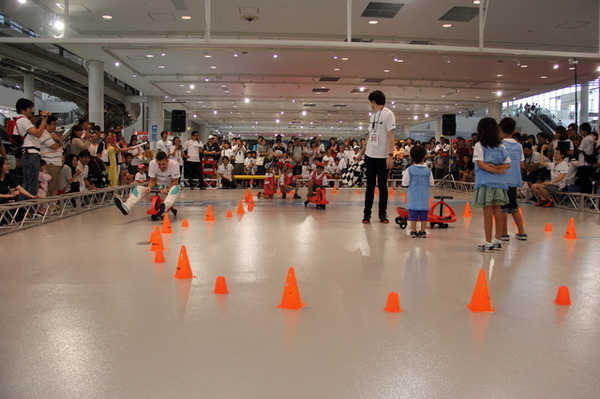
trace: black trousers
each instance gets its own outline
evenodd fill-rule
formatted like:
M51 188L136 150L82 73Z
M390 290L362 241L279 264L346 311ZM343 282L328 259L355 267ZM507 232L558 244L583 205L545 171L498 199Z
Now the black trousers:
M388 188L387 187L387 176L388 172L386 164L386 158L372 158L365 155L366 176L367 184L366 189L364 215L367 219L371 217L371 210L373 205L376 185L379 189L379 209L378 214L380 219L387 217Z
M185 160L185 169L187 177L189 183L193 188L193 181L198 178L198 186L204 186L203 175L201 169L201 162L194 162Z

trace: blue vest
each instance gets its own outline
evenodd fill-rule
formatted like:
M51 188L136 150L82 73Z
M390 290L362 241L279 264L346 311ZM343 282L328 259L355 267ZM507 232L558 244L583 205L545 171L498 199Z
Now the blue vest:
M521 171L521 161L523 154L522 145L517 142L511 142L503 140L503 143L507 150L510 158L511 162L510 168L506 170L507 174L507 181L508 187L520 187L523 185Z
M407 190L408 200L407 206L409 210L415 210L420 211L429 210L429 189L431 172L429 168L425 166L420 166L412 165L407 169L406 173L409 173L410 179L410 183Z
M480 168L479 167L477 162L475 162L475 189L485 186L492 188L499 188L507 190L508 186L507 182L508 178L506 173L495 173L489 172ZM482 146L484 157L483 162L495 165L499 165L503 164L505 159L509 156L508 152L505 148L501 146L490 148Z

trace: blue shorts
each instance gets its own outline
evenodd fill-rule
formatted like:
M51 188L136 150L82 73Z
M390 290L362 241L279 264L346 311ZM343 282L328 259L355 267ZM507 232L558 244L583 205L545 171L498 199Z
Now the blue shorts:
M428 215L429 211L427 210L409 210L409 221L428 221Z

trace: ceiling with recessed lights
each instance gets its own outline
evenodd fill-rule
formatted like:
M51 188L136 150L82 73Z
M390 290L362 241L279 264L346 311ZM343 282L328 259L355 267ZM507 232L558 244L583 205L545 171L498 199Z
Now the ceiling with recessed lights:
M388 98L388 105L396 114L399 125L408 125L438 118L445 113L457 113L486 107L489 102L500 102L571 85L575 78L571 59L576 59L579 81L597 79L600 64L599 33L599 5L597 0L547 1L487 0L478 5L466 0L413 0L378 2L359 0L298 1L288 0L193 1L189 0L68 1L69 17L64 19L64 3L56 0L5 0L0 10L6 18L15 21L86 59L103 60L107 71L147 95L164 97L167 109L186 109L189 118L213 128L238 134L262 132L296 133L306 131L352 133L365 123L369 109L367 97L369 91L382 90ZM68 25L66 38L55 23L59 20ZM0 37L0 43L12 40Z

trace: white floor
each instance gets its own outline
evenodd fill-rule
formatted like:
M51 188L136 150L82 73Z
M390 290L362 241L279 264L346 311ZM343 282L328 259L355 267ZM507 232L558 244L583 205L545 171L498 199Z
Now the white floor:
M154 226L141 204L126 218L114 206L1 237L0 278L0 398L512 398L600 398L600 216L523 205L529 242L511 241L502 251L489 255L474 251L482 239L481 211L474 208L472 218L461 217L467 196L456 195L450 203L460 217L448 230L430 229L427 239L412 239L394 223L361 225L363 196L350 189L328 197L331 203L325 211L303 206L302 200L256 200L256 208L239 219L235 214L238 200L244 198L244 190L185 191L180 199L179 218L173 221L174 234L164 235L166 264L155 264L147 242ZM465 305L470 301L478 271L486 269L495 313L471 313ZM288 268L294 267L305 307L298 311L278 309ZM173 278L181 245L185 243L196 278L184 281ZM382 311L389 291L399 291L403 313L391 314ZM553 303L559 285L569 285L573 306L558 306ZM212 293L216 276L226 276L230 294L222 296ZM569 218L574 218L579 240L563 239ZM213 204L216 222L204 222L207 204ZM401 200L397 192L389 207L390 217ZM191 227L183 232L179 224L185 216ZM553 223L554 233L543 233L547 222ZM233 210L234 219L225 218L226 210Z

